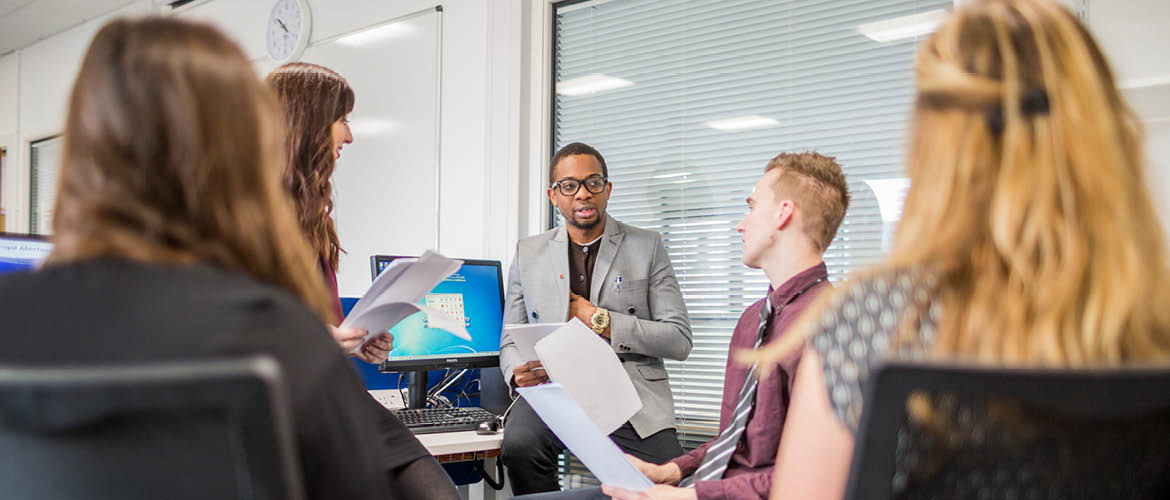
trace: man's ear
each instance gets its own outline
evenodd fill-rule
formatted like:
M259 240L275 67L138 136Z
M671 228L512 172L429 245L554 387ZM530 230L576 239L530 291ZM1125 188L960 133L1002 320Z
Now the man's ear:
M553 205L555 207L557 207L557 202L554 190L554 188L549 188L547 191L547 195L550 201Z
M796 206L794 200L782 200L779 204L776 210L776 226L777 230L783 230L793 219L795 214Z

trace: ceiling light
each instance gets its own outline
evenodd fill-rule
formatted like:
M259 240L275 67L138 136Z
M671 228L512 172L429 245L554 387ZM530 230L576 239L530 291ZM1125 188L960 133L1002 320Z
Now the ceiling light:
M337 43L350 46L356 46L371 45L382 40L411 33L416 29L402 22L398 22L360 31L337 39Z
M584 76L556 83L556 93L568 96L577 96L591 94L626 87L634 85L634 83L627 80L598 73L594 73Z
M944 8L925 12L858 25L858 31L869 38L879 42L885 42L920 36L933 32L949 13Z
M693 174L690 172L680 172L676 173L660 174L649 177L652 179L664 179L678 177L683 177L688 176Z
M781 123L774 119L757 115L748 115L746 116L736 117L709 121L705 123L706 126L717 130L730 131L752 129L773 127L777 126Z

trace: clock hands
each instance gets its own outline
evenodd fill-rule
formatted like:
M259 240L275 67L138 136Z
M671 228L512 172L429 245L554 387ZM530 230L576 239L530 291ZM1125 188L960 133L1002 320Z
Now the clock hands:
M285 24L278 18L274 19L286 33L290 33L289 30Z

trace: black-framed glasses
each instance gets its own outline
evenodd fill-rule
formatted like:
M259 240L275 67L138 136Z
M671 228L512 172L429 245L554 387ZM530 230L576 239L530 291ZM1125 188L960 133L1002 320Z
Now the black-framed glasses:
M583 180L570 177L565 178L558 181L553 184L553 188L559 190L562 195L567 196L574 196L583 184L589 193L598 194L604 190L608 182L608 178L595 174L589 176Z

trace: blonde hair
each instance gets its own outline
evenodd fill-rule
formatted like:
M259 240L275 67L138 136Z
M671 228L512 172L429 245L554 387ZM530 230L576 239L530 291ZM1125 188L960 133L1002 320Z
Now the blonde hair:
M935 357L993 363L1072 367L1170 359L1170 284L1162 229L1147 191L1140 125L1117 89L1109 66L1090 34L1071 13L1050 0L985 0L961 6L920 48L916 64L918 94L913 117L908 169L912 181L891 256L873 272L916 269L936 277L932 300L941 304L942 316L929 351ZM912 338L928 304L920 304L900 323L899 342ZM786 346L778 346L759 358L772 359Z
M54 220L54 245L49 264L107 257L179 265L203 263L244 274L292 293L324 319L333 317L332 302L313 253L300 230L289 198L280 182L283 136L276 99L261 83L242 51L212 26L170 18L150 17L137 20L115 20L104 26L91 42L73 88L64 133L64 150Z

